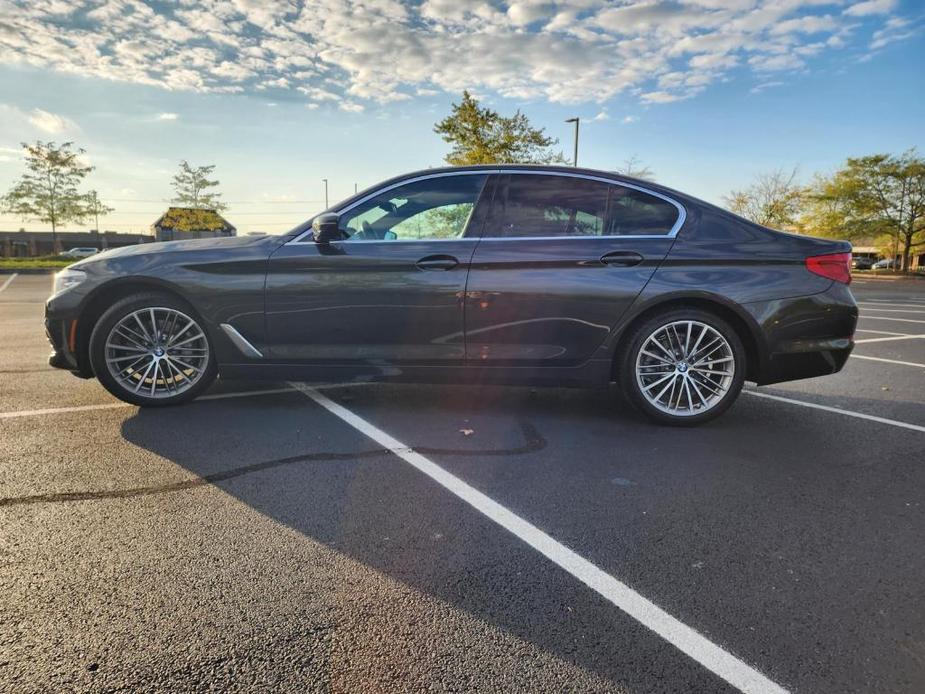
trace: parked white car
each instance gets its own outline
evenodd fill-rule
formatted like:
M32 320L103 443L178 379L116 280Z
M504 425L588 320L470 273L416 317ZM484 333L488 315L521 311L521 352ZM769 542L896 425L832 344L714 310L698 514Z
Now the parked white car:
M59 254L61 257L76 258L85 258L99 253L98 249L91 247L75 247L77 248L72 248Z
M892 259L883 259L873 264L872 268L873 270L886 269L894 269L898 267L896 260Z

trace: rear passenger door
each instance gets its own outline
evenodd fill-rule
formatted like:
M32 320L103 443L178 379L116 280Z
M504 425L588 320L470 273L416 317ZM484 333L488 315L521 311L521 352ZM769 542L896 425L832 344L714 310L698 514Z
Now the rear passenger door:
M683 220L683 207L663 196L615 181L577 174L528 171L503 173L471 264L467 288L466 323L466 352L468 360L490 365L522 365L569 366L591 360L666 255Z

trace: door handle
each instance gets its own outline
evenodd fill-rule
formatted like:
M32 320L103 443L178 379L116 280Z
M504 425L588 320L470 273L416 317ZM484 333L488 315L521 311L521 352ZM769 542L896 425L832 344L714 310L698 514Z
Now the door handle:
M422 270L451 270L459 265L458 259L449 255L437 254L422 258L415 263L418 268Z
M604 255L600 258L600 262L604 265L622 267L632 267L638 265L643 262L644 258L638 253L630 251L616 251Z

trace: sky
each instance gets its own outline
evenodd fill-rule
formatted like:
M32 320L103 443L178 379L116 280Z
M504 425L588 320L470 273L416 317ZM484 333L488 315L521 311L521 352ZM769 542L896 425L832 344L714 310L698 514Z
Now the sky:
M182 158L194 165L214 164L229 219L240 231L284 232L324 207L324 179L328 179L330 203L393 175L442 164L449 147L432 130L466 88L501 114L522 110L570 155L574 129L564 119L581 117L579 165L612 171L631 157L652 169L656 181L715 203L759 173L796 167L802 181L833 170L848 157L925 147L925 0L704 0L642 1L362 0L147 0L0 0L0 194L9 189L23 170L20 142L73 141L95 169L84 182L116 211L101 221L100 228L146 233L172 197L171 180ZM45 229L47 225L0 215L0 230Z

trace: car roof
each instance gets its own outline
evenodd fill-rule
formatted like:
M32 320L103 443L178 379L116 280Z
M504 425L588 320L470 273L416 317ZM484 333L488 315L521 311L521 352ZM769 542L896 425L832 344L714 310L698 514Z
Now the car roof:
M379 189L403 180L417 177L450 173L476 172L483 171L489 174L498 170L534 171L546 173L560 173L566 175L576 174L610 179L616 182L624 181L637 187L666 195L686 204L693 202L701 202L684 193L652 181L625 175L618 172L564 165L524 164L509 164L500 163L493 164L433 167L404 173L379 182L333 205L328 209L336 209L349 202L363 197Z

